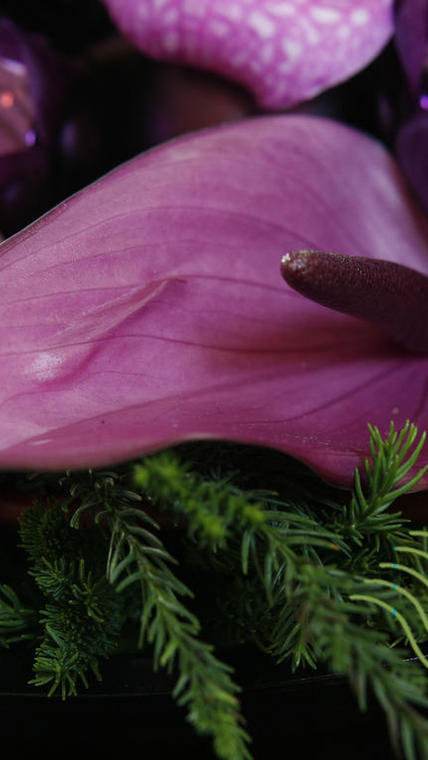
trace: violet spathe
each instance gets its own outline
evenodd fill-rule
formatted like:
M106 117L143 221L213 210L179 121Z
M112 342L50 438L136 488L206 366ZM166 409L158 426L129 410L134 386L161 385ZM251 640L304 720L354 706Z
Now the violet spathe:
M390 155L375 141L331 120L300 116L281 116L256 119L179 139L135 158L65 202L0 247L0 462L3 467L51 469L92 466L123 460L184 440L210 437L272 446L302 459L328 479L348 486L366 453L366 426L369 421L386 431L392 418L398 426L410 418L422 429L428 427L426 385L428 357L406 352L375 327L359 319L321 307L284 286L277 269L281 252L311 248L389 261L425 274L428 270L428 223L416 206Z

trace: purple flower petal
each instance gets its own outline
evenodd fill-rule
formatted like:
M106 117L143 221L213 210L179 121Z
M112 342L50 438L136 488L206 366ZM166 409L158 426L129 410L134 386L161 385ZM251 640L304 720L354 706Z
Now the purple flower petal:
M428 0L398 0L396 10L396 43L401 60L407 76L410 87L414 96L418 96L422 83L422 77L425 66L426 52L428 37Z
M398 262L426 274L428 270L428 229L388 153L378 143L337 123L311 117L293 116L252 120L174 141L131 161L61 205L0 247L0 461L3 467L62 468L94 465L121 460L187 439L220 438L272 446L303 459L328 479L349 485L354 469L367 453L367 423L377 424L385 433L392 418L399 427L408 417L422 428L428 428L427 357L407 354L370 324L317 305L295 292L281 281L280 261L284 252L304 248L322 249Z
M410 184L427 212L428 212L428 112L423 111L414 115L403 125L398 133L395 146L397 158Z
M321 91L348 78L362 68L377 55L392 34L393 0L330 0L162 0L103 0L121 31L145 53L157 59L173 61L214 71L242 84L250 89L261 106L272 109L281 108L312 97Z
M396 8L396 44L407 79L407 85L396 108L397 114L401 123L395 137L395 145L397 158L410 184L424 207L428 210L428 86L427 72L428 30L428 0L398 0Z

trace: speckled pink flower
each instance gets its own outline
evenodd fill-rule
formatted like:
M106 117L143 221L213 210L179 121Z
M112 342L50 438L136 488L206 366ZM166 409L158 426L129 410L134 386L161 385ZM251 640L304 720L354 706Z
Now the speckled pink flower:
M321 91L350 77L376 56L391 36L393 0L103 0L120 29L143 52L155 58L211 70L242 84L250 90L263 108L278 109L312 97Z

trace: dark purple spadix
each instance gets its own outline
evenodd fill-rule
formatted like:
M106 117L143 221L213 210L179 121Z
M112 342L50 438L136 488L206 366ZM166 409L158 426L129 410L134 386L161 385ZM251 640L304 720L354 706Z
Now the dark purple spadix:
M383 260L357 257L322 251L299 250L286 253L282 260L281 267L282 275L289 285L308 298L324 306L371 322L379 327L395 341L410 351L416 353L428 354L428 278L419 272L399 264Z

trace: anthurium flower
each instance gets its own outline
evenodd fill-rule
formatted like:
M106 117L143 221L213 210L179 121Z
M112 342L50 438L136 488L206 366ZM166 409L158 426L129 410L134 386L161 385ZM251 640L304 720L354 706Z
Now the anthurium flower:
M428 225L414 204L390 155L374 140L331 120L300 116L279 116L254 119L181 138L141 155L74 196L0 247L0 463L3 467L46 468L86 467L122 460L188 439L215 438L272 446L302 459L331 481L350 484L355 466L367 455L367 423L377 424L385 434L392 418L399 427L408 417L423 429L428 427L427 355L403 346L383 330L382 320L376 324L326 308L297 293L282 280L279 266L284 253L301 249L315 249L401 264L418 278L428 273ZM391 309L389 297L383 302L382 277L371 295L380 310ZM409 293L409 309L427 319Z
M312 97L324 89L350 77L375 57L391 36L393 27L393 0L311 0L145 0L103 0L120 29L141 51L154 58L212 70L249 88L261 106L270 109L278 109Z

